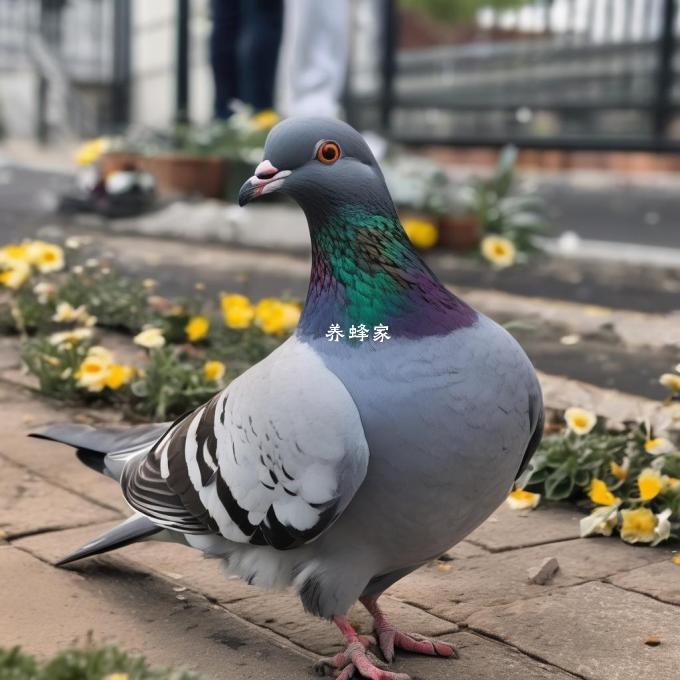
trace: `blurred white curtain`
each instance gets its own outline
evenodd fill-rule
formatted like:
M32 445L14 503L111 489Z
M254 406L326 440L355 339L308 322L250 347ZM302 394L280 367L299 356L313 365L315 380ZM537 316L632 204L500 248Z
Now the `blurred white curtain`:
M313 115L335 117L339 114L340 100L344 86L348 59L349 15L348 0L285 0L284 31L278 73L278 110L285 115Z

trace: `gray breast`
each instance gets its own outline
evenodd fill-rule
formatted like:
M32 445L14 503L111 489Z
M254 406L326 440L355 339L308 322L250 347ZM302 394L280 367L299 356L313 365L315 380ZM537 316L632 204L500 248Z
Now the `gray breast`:
M500 503L508 492L517 473L540 410L540 390L532 365L515 340L495 323L482 315L474 326L444 336L367 344L359 349L318 339L314 344L329 368L342 380L357 405L371 453L366 480L328 539L357 540L351 528L360 522L362 539L377 555L383 569L395 569L427 560L460 540L486 518Z

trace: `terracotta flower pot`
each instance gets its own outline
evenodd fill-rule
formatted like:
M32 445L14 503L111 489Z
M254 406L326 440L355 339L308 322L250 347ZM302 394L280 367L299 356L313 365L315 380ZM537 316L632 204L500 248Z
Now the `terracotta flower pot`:
M479 221L475 216L467 215L443 215L439 221L439 244L443 247L450 249L457 252L468 252L477 248L479 244L481 236L481 231Z
M139 169L141 156L136 153L119 151L106 153L99 161L102 175L105 176L113 172L135 168Z
M225 162L221 157L192 155L178 153L153 156L140 156L138 160L138 167L150 173L154 176L158 190L161 194L170 195L181 195L198 194L210 198L223 198L225 179Z

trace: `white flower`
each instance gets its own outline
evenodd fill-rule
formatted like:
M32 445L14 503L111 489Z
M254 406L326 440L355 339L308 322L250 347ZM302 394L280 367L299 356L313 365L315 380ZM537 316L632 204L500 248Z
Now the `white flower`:
M654 437L656 438L647 439L644 444L645 451L651 455L655 456L672 452L675 448L671 441L663 437Z
M531 509L536 508L540 501L541 495L537 493L530 492L520 488L517 488L510 493L506 499L508 505L512 510Z
M87 311L84 305L74 308L69 302L58 302L55 312L52 318L53 321L60 323L65 323L77 321L87 315Z
M654 546L661 542L666 540L670 537L671 525L669 519L672 513L672 509L668 508L656 515L657 519L657 525L655 529L655 538L651 545Z
M587 516L580 520L580 535L582 538L594 535L598 535L611 536L613 530L616 526L618 521L618 511L619 503L613 505L597 507Z
M160 328L147 328L133 338L134 343L148 349L164 347L165 343L165 339Z
M47 304L50 298L56 293L57 289L55 285L45 281L43 281L38 283L34 286L33 291L37 298L40 304Z
M566 410L564 415L567 426L571 431L578 435L584 435L589 433L595 426L597 422L597 418L595 414L582 408L575 407L571 407Z
M73 345L81 341L92 337L92 328L76 328L72 330L55 333L49 336L49 340L50 344L57 346Z

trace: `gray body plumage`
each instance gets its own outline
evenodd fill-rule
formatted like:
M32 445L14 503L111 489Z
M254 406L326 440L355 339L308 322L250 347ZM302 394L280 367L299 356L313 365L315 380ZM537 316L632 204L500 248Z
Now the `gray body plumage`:
M532 365L514 339L502 328L482 315L472 327L420 341L389 341L381 345L367 344L358 349L320 339L309 346L344 384L358 408L370 453L367 474L360 488L338 521L314 542L291 553L264 548L210 544L215 552L230 552L231 567L255 584L284 586L295 582L307 610L324 618L346 611L360 595L380 592L406 574L454 545L486 519L508 494L542 412L541 394Z

